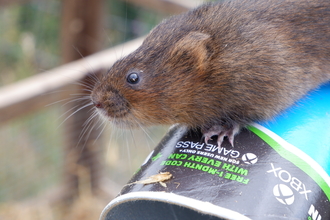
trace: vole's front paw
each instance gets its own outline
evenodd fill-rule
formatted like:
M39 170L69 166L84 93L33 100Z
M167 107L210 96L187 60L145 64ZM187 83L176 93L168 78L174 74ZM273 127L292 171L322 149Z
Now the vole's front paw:
M219 125L215 125L205 131L203 131L202 130L205 143L207 144L211 137L216 135L218 136L217 141L218 146L221 146L225 137L227 137L232 147L234 147L234 136L239 132L240 128L240 126L236 124L229 128L225 128L224 126Z

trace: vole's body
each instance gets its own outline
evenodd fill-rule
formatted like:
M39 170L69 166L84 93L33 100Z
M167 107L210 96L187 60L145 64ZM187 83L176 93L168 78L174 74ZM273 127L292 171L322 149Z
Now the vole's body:
M96 86L92 94L92 99L96 106L116 123L127 125L145 125L181 123L196 128L200 128L209 136L220 133L231 136L236 128L251 122L269 119L287 108L309 91L330 80L330 0L237 0L223 3L207 4L181 15L169 18L154 28L142 45L136 51L114 64L107 75ZM130 73L135 73L139 80L133 83L126 80Z

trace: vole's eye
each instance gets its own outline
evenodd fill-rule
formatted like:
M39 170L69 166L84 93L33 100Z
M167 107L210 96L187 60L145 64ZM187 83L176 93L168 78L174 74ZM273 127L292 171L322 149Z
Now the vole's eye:
M139 73L135 72L131 72L133 73L128 74L127 78L127 82L131 84L137 84L140 80Z

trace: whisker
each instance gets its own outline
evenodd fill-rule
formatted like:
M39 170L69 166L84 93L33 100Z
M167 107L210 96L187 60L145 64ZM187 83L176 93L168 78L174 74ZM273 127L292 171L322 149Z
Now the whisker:
M84 127L79 137L79 139L78 144L79 144L84 136L86 136L86 139L88 139L91 133L95 128L98 123L99 125L96 129L98 130L102 125L99 119L96 123L94 119L97 117L98 117L98 113L94 110L96 109L90 109L93 111L92 113L84 123L83 126ZM94 141L94 143L96 142L102 133L105 127L104 125L104 127L98 135ZM84 147L86 143L85 142L83 147ZM91 126L92 124L92 128ZM88 130L88 134L87 132Z
M144 128L139 122L139 121L134 118L135 121L139 127L145 134L150 140L153 144L156 144L153 139Z
M83 124L83 126L87 126L96 116L97 118L97 113L98 112L94 111ZM91 109L92 111L94 110L92 109Z
M84 87L84 91L86 88L86 90L91 91L93 90L94 86L98 81L92 83L92 85L89 81L88 83L86 82L85 82L81 81L83 82L76 82L72 84Z
M84 126L84 127L81 133L80 133L78 142L76 146L77 147L81 142L84 136L86 140L88 140L91 134L91 133L94 129L96 125L97 124L93 123L90 119L90 122L86 125L88 126ZM87 144L85 140L85 144L84 142L83 145L81 149L81 153L82 152L86 145ZM94 115L93 115L88 118L92 118L96 116Z
M70 102L72 98L64 98L66 99L59 100L46 105L44 106L47 107L58 104L62 102L70 100Z
M94 143L95 145L95 143L100 137L104 131L107 125L107 124L104 120L102 123L104 124L103 128L101 130L95 140Z
M129 131L130 133L133 141L134 147L137 148L136 141L134 134L134 132L133 132L131 127L130 126Z
M82 98L77 98L71 99L73 98L69 98L66 100L70 100L65 103L60 106L63 107L67 105L75 102L79 102L83 101L84 103L88 102L86 103L90 103L92 104L89 98L81 97ZM78 106L73 106L76 107Z
M88 79L89 78L95 83L99 82L100 80L100 78L98 78L99 74L93 73L92 73L88 75ZM103 69L98 70L100 71Z
M81 56L81 58L86 60L84 56L83 55L76 46L73 46L74 50ZM93 66L89 64L89 65L85 68L91 70L88 72L95 72L95 70L91 67Z
M58 127L59 127L65 123L71 116L83 109L87 107L92 105L92 103L90 103L83 105L84 106L78 108L78 109L73 112L62 121ZM69 112L76 108L76 106L72 107L72 108L68 110L60 116L60 118L62 117Z
M132 166L133 168L132 163L130 151L128 140L128 138L124 138L126 142L126 148L129 164L129 171L132 172Z

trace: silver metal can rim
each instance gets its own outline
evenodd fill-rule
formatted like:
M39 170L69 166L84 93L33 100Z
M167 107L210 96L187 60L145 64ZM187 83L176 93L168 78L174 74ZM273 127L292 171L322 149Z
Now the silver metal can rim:
M203 214L214 216L222 219L239 220L251 220L251 219L235 211L215 205L211 203L198 200L183 196L172 193L161 192L145 191L141 191L139 192L133 192L118 196L107 205L101 213L100 220L107 220L107 216L110 211L115 207L126 202L133 201L143 200L165 202L163 203L171 204L187 208Z

